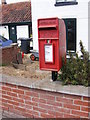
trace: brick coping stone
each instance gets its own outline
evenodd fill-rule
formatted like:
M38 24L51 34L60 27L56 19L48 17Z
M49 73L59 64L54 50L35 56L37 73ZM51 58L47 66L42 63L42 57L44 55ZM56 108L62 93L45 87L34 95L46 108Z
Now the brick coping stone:
M3 83L7 83L15 85L20 85L18 86L26 87L30 88L43 90L53 92L64 93L74 95L76 95L90 97L90 93L89 90L90 92L90 87L86 87L77 85L78 86L70 85L64 85L66 86L61 85L61 82L59 81L55 81L53 82L52 80L45 78L47 79L39 80L33 80L29 78L23 78L15 76L9 76L4 74L0 74L0 82Z

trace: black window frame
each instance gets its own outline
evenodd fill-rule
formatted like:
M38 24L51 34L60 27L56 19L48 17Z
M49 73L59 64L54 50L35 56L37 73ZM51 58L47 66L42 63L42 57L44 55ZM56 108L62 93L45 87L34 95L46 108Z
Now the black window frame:
M71 1L64 0L64 2L57 2L57 0L56 1L55 6L60 6L73 5L77 5L79 3L75 0L74 2L73 0Z
M77 37L77 19L75 18L63 18L64 22L65 22L66 30L66 49L67 53L70 51L74 53L76 52L76 49L77 39L76 35ZM73 47L74 45L73 49L68 49L68 45L70 41L69 39L68 32L69 34L68 30L69 30L68 26L68 22L72 21L71 22L73 21L74 25L73 23L73 29L72 27L74 35L73 44L74 42ZM70 27L70 29L71 29L71 28Z

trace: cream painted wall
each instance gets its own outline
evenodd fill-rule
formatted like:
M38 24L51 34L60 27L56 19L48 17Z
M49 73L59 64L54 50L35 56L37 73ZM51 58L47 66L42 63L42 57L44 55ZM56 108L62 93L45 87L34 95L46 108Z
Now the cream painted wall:
M52 17L65 18L76 18L77 20L77 36L76 40L77 38L76 47L77 51L79 51L80 50L79 45L80 40L82 40L83 43L87 51L88 50L89 52L88 39L88 1L90 0L77 0L78 4L79 5L74 5L60 6L56 7L54 6L55 2L55 0L31 0L32 10L32 20L33 42L33 48L36 50L38 50L38 35L37 24L37 20L40 18L48 18Z

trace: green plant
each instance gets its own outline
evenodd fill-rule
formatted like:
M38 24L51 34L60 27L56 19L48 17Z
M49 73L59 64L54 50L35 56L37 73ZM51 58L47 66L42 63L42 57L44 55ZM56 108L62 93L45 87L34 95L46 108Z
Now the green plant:
M66 61L66 65L63 58L63 67L61 68L61 72L58 77L59 77L59 81L60 79L64 85L70 84L75 85L79 85L90 86L90 66L89 57L89 53L85 50L83 46L82 41L80 41L80 49L82 54L82 58L81 56L79 57L77 53L74 55L69 52L70 59Z

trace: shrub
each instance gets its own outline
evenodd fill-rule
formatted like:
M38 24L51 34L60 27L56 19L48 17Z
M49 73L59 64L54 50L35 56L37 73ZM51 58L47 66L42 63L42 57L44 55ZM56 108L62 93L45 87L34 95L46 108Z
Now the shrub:
M70 59L66 61L66 65L63 59L63 68L62 66L61 71L58 77L59 77L59 81L60 79L64 85L72 84L73 85L79 85L90 86L90 66L89 57L89 53L86 51L85 50L83 46L82 41L80 41L80 50L82 54L83 55L79 57L77 53L74 55L69 52Z

